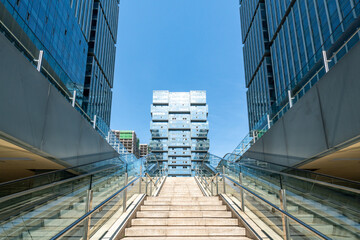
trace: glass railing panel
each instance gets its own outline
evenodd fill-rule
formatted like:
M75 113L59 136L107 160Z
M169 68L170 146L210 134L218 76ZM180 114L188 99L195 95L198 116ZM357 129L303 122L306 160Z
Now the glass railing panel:
M105 168L116 167L121 167L125 164L121 160L117 158L112 158L114 159L109 159L91 163L77 166L55 171L47 173L41 174L26 178L4 183L0 184L0 197L8 196L9 195L47 185L53 183L68 179L72 177L78 176L89 173L101 170Z
M25 239L30 238L35 239L43 237L47 237L54 233L64 228L63 224L69 224L74 221L85 213L86 191L89 187L90 181L91 181L90 176L57 185L16 198L1 203L0 211L1 221L1 229L6 229L6 234L12 238L16 238Z
M305 227L301 224L295 221L291 218L290 217L286 217L288 225L288 237L292 239L309 239L313 240L324 239L319 236ZM309 226L314 227L313 225L309 225ZM321 229L324 230L326 229Z
M319 231L335 239L342 237L346 238L350 236L355 239L360 237L360 226L359 222L360 216L360 195L356 193L333 188L312 182L304 182L289 176L285 180L287 204L293 215L303 221L311 225Z
M108 197L113 194L119 189L124 186L125 182L125 171L126 170L122 169L119 171L105 171L94 175L93 178L93 183L92 187L93 193L93 205L95 206L99 204L103 201Z

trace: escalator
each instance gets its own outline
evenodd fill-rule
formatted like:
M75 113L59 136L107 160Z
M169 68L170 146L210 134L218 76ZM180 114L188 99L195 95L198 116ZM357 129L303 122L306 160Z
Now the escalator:
M212 161L207 162L214 162L216 158L218 163L215 167L207 163L197 166L196 174L211 196L221 194L244 214L253 221L255 225L262 229L263 233L272 239L360 239L360 184L356 182L292 168L253 159L248 159L237 162L211 155Z
M125 198L118 196L108 206L97 213L97 217L91 220L90 228L93 232L103 225L102 215L110 216L119 210L117 206L124 205L123 202L128 202L139 189L134 186L143 180L143 173L153 177L158 176L160 169L154 155L149 155L130 163L126 163L119 158L110 159L56 171L10 182L0 184L0 239L50 239L94 208L126 186L127 194ZM146 180L146 186L150 183Z

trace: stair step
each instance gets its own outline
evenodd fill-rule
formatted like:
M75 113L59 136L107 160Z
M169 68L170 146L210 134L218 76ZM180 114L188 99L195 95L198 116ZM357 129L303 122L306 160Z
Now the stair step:
M137 212L137 217L140 218L198 218L207 217L212 218L210 217L219 218L228 218L232 217L231 212L223 211L158 211L154 212L150 211L143 211L145 212L139 211L141 212Z
M177 201L151 201L145 200L144 203L144 205L155 205L153 206L159 205L163 205L167 206L168 205L170 206L183 205L199 206L204 205L222 205L222 201L219 200L215 201Z
M162 202L174 201L183 202L183 201L187 202L189 201L194 202L192 201L200 202L198 201L202 202L215 201L215 202L220 200L219 199L218 197L204 197L206 196L198 197L164 197L161 196L157 197L149 197L145 200L150 201L164 201Z
M250 238L242 236L232 237L231 236L225 237L195 237L191 236L193 237L126 237L121 239L126 240L250 240Z
M140 237L147 236L174 236L172 237L193 236L245 236L245 229L240 227L187 227L168 227L162 226L160 227L132 227L125 230L125 236L136 236Z
M226 207L225 205L221 205L199 206L193 206L189 205L183 206L180 205L176 206L143 206L145 205L141 206L141 211L195 211L226 211Z
M168 218L162 219L154 218L139 218L137 219L133 219L132 222L132 226L237 226L238 224L238 219L228 218Z

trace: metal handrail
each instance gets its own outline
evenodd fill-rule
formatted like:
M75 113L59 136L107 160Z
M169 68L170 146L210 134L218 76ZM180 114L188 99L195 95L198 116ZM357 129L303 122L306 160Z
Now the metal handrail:
M44 173L38 174L31 176L23 178L10 181L6 182L0 183L0 187L5 186L3 185L13 184L17 182L19 182L36 178L48 175L55 174L61 172L63 172L71 170L76 168L85 166L90 165L95 163L99 163L104 161L108 161L112 159L116 160L116 156L115 158L113 158L102 160L97 161L89 163L79 165L62 169L52 171ZM124 163L120 158L119 160L123 163Z
M74 222L61 231L53 237L50 239L53 240L58 239L62 237L67 233L76 227L89 217L90 217L95 213L102 210L102 207L114 198L140 178L140 176L138 176L126 185L106 199L98 205L93 209L82 216Z
M219 172L212 172L215 174L219 174L220 177L224 177L248 192L257 198L264 202L268 205L277 210L282 214L290 218L296 222L303 226L308 230L316 235L322 239L329 240L332 238L329 238L325 235L302 221L299 219L290 214L285 211L284 211L275 205L265 199L252 191L249 189L243 186L237 182L223 174Z
M257 161L259 161L274 165L287 168L290 169L297 170L297 171L310 173L314 175L318 175L326 177L343 181L355 184L360 184L360 182L355 181L338 177L334 176L327 175L322 173L318 173L304 169L301 169L293 167L280 164L271 162L269 161L256 159L250 158L248 158ZM224 158L228 155L233 155L241 157L241 155L232 153L226 153L222 159L229 162L231 162L227 160ZM240 161L242 159L238 159L240 163ZM217 155L216 157L218 157Z
M45 189L56 186L62 184L79 179L107 170L113 169L118 167L120 166L115 166L111 167L103 169L89 173L73 177L59 181L51 183L37 187L26 190L2 197L0 199L0 203L6 201L28 194Z
M251 166L253 165L242 164L242 165L247 167L256 169L264 171L262 170L264 170L271 173L281 174L281 175L290 177L295 178L300 180L318 184L326 186L333 188L339 189L351 192L358 194L360 194L360 190L339 185L329 183L317 180L307 178L290 174L286 173L279 172L274 170L259 168L261 167Z
M219 175L222 176L229 180L235 184L248 192L257 198L264 202L268 205L277 210L282 214L285 215L290 218L294 221L305 227L305 228L316 235L322 239L331 240L331 238L330 238L325 235L304 222L285 211L284 211L275 205L265 199L252 191L249 189L243 186L237 182L230 178L222 174Z
M355 181L338 177L334 176L327 175L322 173L318 173L304 169L301 169L293 167L280 164L271 162L269 161L256 159L250 158L248 158L257 161L259 161L264 162L269 164L278 166L283 167L290 169L296 170L297 171L310 173L314 175L318 175L326 177L343 181L355 184L359 184L360 186L360 182ZM229 162L231 162L227 160L224 158L228 155L233 155L241 157L241 155L232 153L226 153L222 159ZM242 159L238 159L240 163L240 161ZM217 155L216 157L218 157Z
M317 180L307 178L298 176L296 175L288 174L286 173L273 170L262 168L250 165L245 164L243 163L239 163L231 162L225 159L221 159L223 160L231 163L234 164L242 165L251 168L260 169L260 170L272 173L274 173L285 176L289 176L300 180L318 184L333 188L347 191L352 192L358 194L360 194L360 190L339 185L329 183ZM353 182L353 183L360 184L357 182ZM305 171L307 170L303 170L301 171ZM348 182L352 182L352 181L350 181Z

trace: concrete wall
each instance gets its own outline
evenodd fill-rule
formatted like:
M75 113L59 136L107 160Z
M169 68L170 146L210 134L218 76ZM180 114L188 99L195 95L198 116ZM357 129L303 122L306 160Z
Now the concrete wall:
M0 137L48 158L52 158L56 161L65 165L77 165L85 163L114 157L118 155L113 149L71 105L49 81L30 64L26 58L0 33Z
M247 157L251 157L283 164L291 166L296 165L306 160L331 151L343 145L348 141L355 141L360 138L360 42L346 55L313 87L266 133L243 155Z

